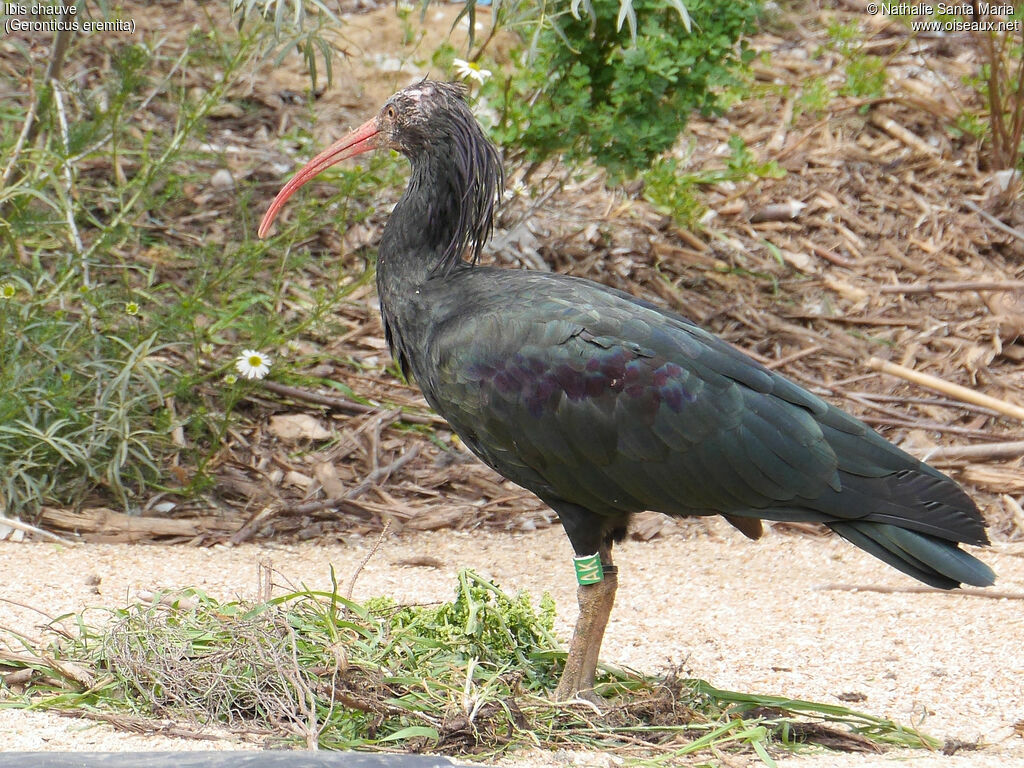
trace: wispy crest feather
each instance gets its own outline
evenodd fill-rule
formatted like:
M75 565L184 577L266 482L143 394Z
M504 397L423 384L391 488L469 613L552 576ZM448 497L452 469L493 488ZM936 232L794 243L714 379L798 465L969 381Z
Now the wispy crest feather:
M455 224L451 240L446 247L441 260L435 268L435 274L448 274L462 259L464 253L470 249L470 263L475 265L485 244L491 236L495 207L504 188L504 173L498 152L484 134L466 102L464 86L453 83L435 83L449 105L448 115L455 153L452 166L455 173L451 178L456 193Z

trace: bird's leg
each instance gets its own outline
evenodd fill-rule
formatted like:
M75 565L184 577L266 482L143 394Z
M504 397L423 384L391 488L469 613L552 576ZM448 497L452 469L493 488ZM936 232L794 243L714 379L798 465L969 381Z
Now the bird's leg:
M605 630L614 601L617 585L617 568L612 564L610 543L601 546L599 553L603 578L593 583L581 583L578 589L579 614L562 674L555 695L556 701L566 701L578 697L595 700L597 695L593 691L600 648Z

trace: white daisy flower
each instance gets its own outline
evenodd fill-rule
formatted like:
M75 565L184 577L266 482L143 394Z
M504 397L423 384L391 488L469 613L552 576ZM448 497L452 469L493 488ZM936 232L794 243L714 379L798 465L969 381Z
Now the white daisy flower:
M481 68L478 63L455 58L453 64L456 74L461 78L474 80L479 83L483 83L492 76L492 71Z
M235 368L241 375L248 379L261 379L265 377L269 371L272 361L270 356L258 351L246 349L235 359Z
M513 198L522 196L528 194L528 187L520 180L516 180L511 186L504 191L504 199L509 200Z

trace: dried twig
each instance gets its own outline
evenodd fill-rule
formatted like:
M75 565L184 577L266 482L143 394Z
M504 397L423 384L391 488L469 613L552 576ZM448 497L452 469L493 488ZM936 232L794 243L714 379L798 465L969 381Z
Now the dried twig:
M350 579L345 597L348 601L352 601L354 592L355 585L359 576L369 561L377 552L389 532L391 524L391 518L386 518L383 526L376 540L367 553L353 571Z
M37 102L33 100L29 105L23 125L8 162L0 179L0 187L6 187L10 181L17 166L21 154L25 145L29 140L32 129L35 122Z
M969 445L952 445L937 448L929 454L927 461L963 459L998 459L1013 458L1024 456L1024 441L1011 441L987 444Z
M5 527L33 535L42 537L61 544L71 544L72 542L53 533L29 524L17 519L6 517L0 517L0 540L6 537L3 530Z
M800 237L799 242L806 248L812 251L814 254L827 261L838 266L849 267L855 266L850 260L830 250L820 246L805 237Z
M394 460L372 472L360 483L339 497L288 506L288 511L293 514L303 514L330 509L343 503L357 498L379 482L399 469L417 456L420 449L420 444L413 444L410 448Z
M784 101L780 114L779 121L775 131L766 144L765 147L768 152L777 152L783 148L788 134L789 127L793 120L795 97L791 96Z
M62 6L61 23L54 38L46 72L43 79L44 84L54 83L60 79L66 54L74 28L72 17L76 10L73 3ZM45 111L44 97L41 95L30 104L23 128L9 162L4 172L2 186L6 186L15 172L22 149L34 142L43 123L36 119L38 107L43 103Z
M877 291L884 294L889 293L910 294L925 293L973 291L1024 291L1024 280L1010 280L1008 281L976 281L954 282L927 282L907 284L881 285L877 287Z
M248 540L256 530L260 528L267 522L277 516L279 509L274 506L265 506L258 512L247 519L243 525L234 532L229 539L230 545L238 545Z
M778 359L768 361L764 363L765 367L772 370L776 370L782 368L795 361L814 354L820 352L822 348L821 344L817 344L804 348Z
M410 448L387 465L380 467L367 475L363 481L340 496L331 498L290 505L273 505L265 507L246 521L229 539L231 545L237 545L249 539L254 532L285 511L293 515L304 515L340 507L357 498L379 482L408 463L419 454L420 444L413 444Z
M40 521L45 525L79 534L88 534L121 541L135 541L161 537L175 537L192 538L207 533L216 533L231 527L229 523L213 517L201 517L182 519L129 515L102 507L84 508L76 512L64 509L45 506L41 508Z
M867 361L867 365L874 370L900 377L911 382L943 393L960 400L989 408L1005 416L1024 421L1024 408L931 375L922 373L900 365L873 357Z
M951 434L981 440L991 436L990 432L953 425L922 419L898 418L890 416L876 417L869 415L861 415L861 420L873 427L883 426L910 429L920 429L937 432L941 434Z
M1024 241L1024 232L1009 226L991 214L981 208L972 201L964 198L963 204L986 220L994 226L1007 234L1020 240Z
M106 723L117 729L125 732L152 735L159 735L175 738L209 741L220 741L235 738L232 734L211 733L185 726L170 720L156 720L148 717L95 711L84 708L78 708L66 711L57 709L52 710L55 714L71 718L84 718ZM268 730L258 730L249 733L269 734Z
M262 388L280 395L307 402L323 405L342 412L354 414L362 414L379 412L384 407L358 403L339 396L329 395L300 388L265 380L262 384ZM422 415L409 413L401 411L397 420L412 424L435 425L448 425L441 417L431 414Z
M953 408L959 410L982 414L988 416L997 416L998 414L990 409L964 402L946 398L930 397L920 397L901 395L895 395L862 391L850 391L848 394L871 401L934 406L945 408Z
M925 142L919 137L890 118L878 111L872 111L869 122L892 136L911 148L923 154L935 156L940 155L940 151L935 147Z
M80 257L84 250L82 241L75 218L73 203L75 197L73 172L71 164L65 160L62 164L62 172L65 184L65 195L63 201L65 209L65 219L76 251L76 255ZM70 143L67 116L65 111L62 88L59 82L52 80L51 86L59 124L65 159L70 155ZM88 261L82 259L81 264L83 286L91 286L89 265Z
M1018 501L1008 494L1002 494L1002 500L1005 508L1009 511L1010 515L1019 531L1024 532L1024 509Z

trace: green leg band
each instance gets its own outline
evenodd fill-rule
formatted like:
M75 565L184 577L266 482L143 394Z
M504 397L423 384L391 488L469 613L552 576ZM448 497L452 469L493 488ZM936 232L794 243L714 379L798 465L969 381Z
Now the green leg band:
M599 554L595 554L588 556L574 558L574 563L578 584L583 585L590 585L602 581L604 576L603 569Z

